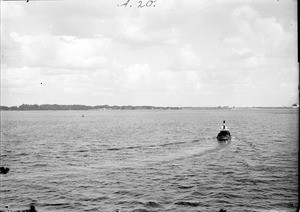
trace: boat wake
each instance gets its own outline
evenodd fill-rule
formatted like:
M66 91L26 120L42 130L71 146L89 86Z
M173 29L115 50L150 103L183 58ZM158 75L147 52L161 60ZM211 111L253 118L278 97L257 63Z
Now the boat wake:
M197 158L206 156L207 154L211 154L219 151L227 147L231 144L231 141L223 142L216 142L216 137L211 137L207 138L204 138L190 141L186 142L182 142L175 144L174 144L173 148L169 149L168 151L164 151L163 154L157 155L155 157L151 158L147 158L146 162L147 161L149 162L151 161L155 163L166 162L171 162L175 161L188 159L192 158L197 157Z

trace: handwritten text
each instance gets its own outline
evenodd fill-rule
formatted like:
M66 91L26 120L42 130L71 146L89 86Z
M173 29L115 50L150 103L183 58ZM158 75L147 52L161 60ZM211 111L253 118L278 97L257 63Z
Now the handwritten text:
M143 1L141 0L137 2L132 1L130 0L126 0L123 4L119 4L116 6L121 7L134 7L138 8L151 7L155 7L156 5L157 0L143 0Z

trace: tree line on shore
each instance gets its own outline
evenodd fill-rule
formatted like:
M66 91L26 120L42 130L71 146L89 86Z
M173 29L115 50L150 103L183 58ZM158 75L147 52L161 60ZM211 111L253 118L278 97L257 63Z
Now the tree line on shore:
M104 105L91 106L83 105L79 105L75 104L71 105L48 104L44 104L40 105L36 104L23 104L19 106L10 106L12 107L4 106L0 106L1 111L2 110L18 111L35 110L176 110L183 109L180 107L165 107L145 106L134 106L128 105L124 106L120 106L112 105L114 106Z
M186 110L205 109L205 110L210 109L208 110L215 109L245 109L249 108L258 109L266 109L287 108L299 108L299 104L294 104L290 107L283 106L281 107L233 107L226 106L210 107L168 107L146 106L136 106L128 105L120 106L112 105L114 106L104 105L90 106L84 105L80 105L76 104L70 105L48 104L44 104L40 105L36 104L23 104L19 106L0 106L0 110L5 111L19 111L40 110L182 110L182 109Z

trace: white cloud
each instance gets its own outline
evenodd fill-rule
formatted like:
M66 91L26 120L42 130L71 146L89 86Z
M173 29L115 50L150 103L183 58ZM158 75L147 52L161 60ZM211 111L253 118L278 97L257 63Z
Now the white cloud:
M177 71L191 71L198 70L200 67L200 59L193 51L191 45L187 44L185 44L179 48L174 58L174 60L172 63L169 67L170 70Z
M270 17L264 18L260 16L258 12L249 6L243 6L234 10L232 14L232 20L236 30L232 32L230 36L225 37L224 42L225 45L232 47L243 49L247 49L255 54L278 55L283 56L289 49L294 48L292 43L295 43L295 35L290 32L285 31L283 27L274 17Z
M23 36L18 35L15 31L10 34L11 39L20 46L18 53L12 58L10 65L17 65L23 66L23 65L35 67L70 68L93 69L102 67L107 64L108 60L102 53L110 46L110 40L102 37L85 39L80 39L70 36L55 36L39 34L41 35L31 36L27 35Z
M156 7L140 9L116 7L122 0L116 2L107 0L99 1L93 0L83 1L52 1L46 2L34 1L28 5L18 2L1 2L2 10L2 59L1 63L2 71L1 85L4 91L5 102L32 103L55 103L112 104L146 104L165 105L171 104L194 105L208 105L219 104L216 99L223 99L234 102L244 102L246 95L248 103L259 104L259 98L273 96L268 104L277 104L282 99L294 99L289 94L297 91L298 67L296 60L296 49L297 20L288 9L296 4L290 1L280 2L281 7L277 7L265 0L257 2L232 0L228 1L194 1L170 0L158 1ZM225 95L236 97L235 101Z
M121 86L127 89L132 90L139 89L144 90L147 85L151 82L151 72L150 68L148 64L132 64L134 65L129 65L129 67L124 68L124 69L121 75L119 76L118 81L120 82Z

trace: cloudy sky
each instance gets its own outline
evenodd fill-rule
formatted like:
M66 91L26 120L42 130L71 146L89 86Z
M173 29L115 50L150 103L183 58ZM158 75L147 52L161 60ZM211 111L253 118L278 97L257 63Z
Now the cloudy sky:
M127 0L55 0L6 1L1 1L1 105L40 104L134 105L175 106L289 106L298 102L297 24L297 0L152 0L154 1L142 0L142 4L148 3L149 7L138 8L138 0L130 0L127 6L117 6L124 4Z

